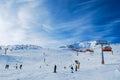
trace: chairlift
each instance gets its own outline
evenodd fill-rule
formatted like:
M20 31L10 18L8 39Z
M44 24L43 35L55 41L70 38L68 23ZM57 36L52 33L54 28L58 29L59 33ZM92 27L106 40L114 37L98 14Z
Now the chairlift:
M112 50L111 46L104 46L106 47L102 48L102 51L112 51Z

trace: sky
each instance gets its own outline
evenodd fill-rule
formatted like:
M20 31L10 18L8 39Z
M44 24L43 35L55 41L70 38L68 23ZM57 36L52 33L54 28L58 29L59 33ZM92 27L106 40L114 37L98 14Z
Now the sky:
M43 46L43 47L48 46L54 46L64 44L68 44L73 43L77 41L85 41L102 40L106 40L110 42L111 43L120 43L120 30L119 32L120 24L120 1L118 0L0 0L0 43L1 45L20 44L35 44Z

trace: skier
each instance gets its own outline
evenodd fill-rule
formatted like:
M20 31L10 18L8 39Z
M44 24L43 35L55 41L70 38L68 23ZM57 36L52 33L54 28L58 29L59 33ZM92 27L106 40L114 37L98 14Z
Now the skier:
M22 63L19 68L22 69Z
M7 64L6 63L5 69L9 69L9 65Z
M54 73L56 73L57 66L55 64L54 69Z
M71 64L71 73L73 73L73 66Z
M77 71L77 64L75 67L75 71Z

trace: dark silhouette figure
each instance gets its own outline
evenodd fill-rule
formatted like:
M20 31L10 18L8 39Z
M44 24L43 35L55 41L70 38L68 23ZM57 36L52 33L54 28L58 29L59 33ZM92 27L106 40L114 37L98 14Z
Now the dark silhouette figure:
M71 66L71 73L73 73L73 66Z
M22 63L19 68L22 69Z
M77 71L77 64L75 67L75 71Z
M9 69L9 65L7 64L6 63L5 69Z
M54 69L54 73L56 73L57 66L55 64Z

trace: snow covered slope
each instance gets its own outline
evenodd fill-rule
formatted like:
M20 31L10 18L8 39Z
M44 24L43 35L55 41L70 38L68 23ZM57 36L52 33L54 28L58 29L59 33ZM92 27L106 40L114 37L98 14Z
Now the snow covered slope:
M119 73L120 65L120 45L118 44L116 45L111 45L113 49L113 55L109 52L105 52L104 55L105 61L105 65L101 64L101 50L99 46L93 49L96 51L93 53L88 53L90 52L83 53L79 52L77 57L77 52L68 49L64 49L58 48L60 49L41 48L34 50L18 50L8 51L6 55L1 53L0 54L0 80L119 80L120 78L120 71ZM70 65L71 67L71 65L75 68L76 65L75 60L81 61L80 62L80 69L77 70L79 71L74 71L74 73L71 73ZM54 67L54 65L57 65L57 73L53 73ZM5 69L5 65L8 64L9 64L9 69ZM21 64L23 65L22 69L19 69L19 65ZM14 69L16 68L14 66L17 64L18 65L18 69ZM65 68L66 66L66 70Z

